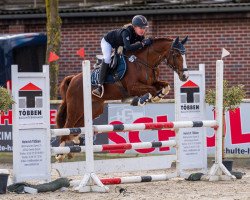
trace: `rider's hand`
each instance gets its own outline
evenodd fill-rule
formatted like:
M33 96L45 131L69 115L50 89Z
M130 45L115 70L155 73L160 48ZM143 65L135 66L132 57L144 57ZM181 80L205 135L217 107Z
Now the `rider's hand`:
M143 47L144 46L148 46L152 44L152 39L150 38L149 38L142 40Z

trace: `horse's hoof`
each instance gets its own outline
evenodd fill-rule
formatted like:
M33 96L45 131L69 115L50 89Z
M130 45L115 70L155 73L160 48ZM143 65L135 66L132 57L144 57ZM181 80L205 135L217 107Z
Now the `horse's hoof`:
M136 97L134 97L130 105L134 106L138 106L139 98L137 95Z
M55 156L55 159L58 160L56 161L60 163L65 159L65 155L61 154L59 154Z
M79 145L80 143L79 135L78 137L73 139L73 144L75 145Z
M138 105L140 106L144 106L148 101L149 103L149 101L152 97L153 96L149 93L146 94L139 98Z
M169 85L167 86L162 89L162 94L163 92L164 96L168 94L171 89L171 87Z
M147 103L145 102L141 103L139 100L138 105L139 106L143 106Z
M158 102L162 100L162 98L160 98L157 96L153 98L150 100L153 104L154 103Z

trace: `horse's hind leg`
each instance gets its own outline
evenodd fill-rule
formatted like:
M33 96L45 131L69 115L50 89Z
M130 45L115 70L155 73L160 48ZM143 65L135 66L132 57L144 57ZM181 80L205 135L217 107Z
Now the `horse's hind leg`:
M67 100L67 114L66 121L64 127L65 128L82 127L84 126L83 117L83 111L84 113L83 107L83 103L82 95L78 95L80 96L76 98L73 97L75 96L69 96ZM60 147L63 147L69 145L73 145L78 144L80 143L78 135L64 135L66 136L62 136L60 140ZM65 155L57 155L56 158L59 162L63 161L63 160L65 157ZM73 153L68 153L67 155L68 159L71 159L73 157Z
M80 135L69 135L67 136L62 136L61 139L60 144L59 146L61 147L78 145L80 142L80 138L79 140ZM76 122L75 121L74 126L68 126L71 127L82 127L84 126L83 122L84 123L82 119L84 118L82 117L80 117L78 121L77 119ZM64 160L65 156L64 154L63 154L56 155L56 158L58 162L62 162ZM71 152L67 154L67 158L70 159L74 157L74 153L71 153ZM66 124L65 123L65 127L67 127L67 124ZM67 120L66 122L67 123Z
M68 106L68 113L72 113L67 116L66 124L65 122L65 127L84 127L84 117L83 102L80 103L76 105L78 105L78 108L75 107L76 104ZM97 117L101 114L103 113L104 106L104 102L102 101L93 101L92 104L92 111L93 119ZM62 141L60 145L61 146L65 146L67 141L73 141L74 145L79 145L80 143L80 135L69 135L66 141ZM59 155L55 158L60 162L65 158L65 155ZM68 159L69 159L73 158L74 154L75 153L68 153L67 155Z

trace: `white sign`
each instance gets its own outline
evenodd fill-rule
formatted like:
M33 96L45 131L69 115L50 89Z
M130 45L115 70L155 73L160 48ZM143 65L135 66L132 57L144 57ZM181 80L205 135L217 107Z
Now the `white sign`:
M189 71L189 79L185 82L180 81L177 74L175 74L175 105L175 121L200 121L205 120L205 68L203 64L199 64L199 71ZM202 169L207 170L207 161L206 138L206 132L205 128L182 128L176 133L180 144L179 148L180 162L180 169L191 169L195 166Z
M12 92L15 103L13 106L13 127L13 181L18 182L30 180L50 180L50 161L51 157L50 152L50 125L49 112L50 108L49 95L49 70L48 66L43 66L43 72L18 72L18 68L16 65L12 65L12 86L13 84Z

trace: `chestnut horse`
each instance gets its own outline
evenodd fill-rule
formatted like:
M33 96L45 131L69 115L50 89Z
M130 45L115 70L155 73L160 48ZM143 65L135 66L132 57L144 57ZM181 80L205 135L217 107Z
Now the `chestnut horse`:
M188 78L188 74L185 57L185 49L184 45L189 37L187 37L180 42L178 36L175 40L168 38L154 38L153 43L149 46L134 52L126 52L124 56L127 64L127 70L123 79L113 84L104 84L105 91L102 99L92 95L92 107L93 119L103 113L104 107L104 102L107 100L121 100L130 97L134 97L131 104L134 105L144 105L147 101L155 102L160 100L169 92L170 88L167 82L158 80L159 76L159 64L163 61L165 61L166 65L178 74L180 80L185 82ZM61 128L84 127L84 121L83 94L82 72L77 75L72 75L64 78L60 86L60 90L62 101L57 114L57 127ZM79 143L79 138L71 135L69 136L62 136L60 146L64 146L66 141L74 141L75 143ZM58 160L62 160L63 158L59 156ZM68 155L69 159L72 155Z

